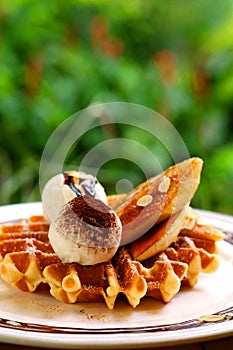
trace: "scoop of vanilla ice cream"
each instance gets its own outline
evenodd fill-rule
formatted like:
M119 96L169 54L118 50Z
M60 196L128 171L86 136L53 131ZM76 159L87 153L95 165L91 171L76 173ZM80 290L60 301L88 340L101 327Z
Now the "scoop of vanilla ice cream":
M77 191L81 194L88 194L106 204L107 204L107 197L104 190L103 186L99 183L95 177L91 175L84 172L78 171L69 171L64 173L59 174L51 178L46 184L42 192L42 199L43 213L47 221L50 223L56 218L61 207L77 196ZM68 177L69 181L66 181Z
M108 261L114 256L120 244L122 229L122 225L120 220L114 210L100 200L96 199L89 195L82 195L84 196L75 197L61 208L55 221L52 222L49 229L49 240L57 256L65 263L78 263L82 265L92 265Z

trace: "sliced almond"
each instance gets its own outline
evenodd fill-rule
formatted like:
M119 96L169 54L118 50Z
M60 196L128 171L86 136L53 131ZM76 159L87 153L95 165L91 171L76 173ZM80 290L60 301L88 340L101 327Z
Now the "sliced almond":
M198 321L202 323L207 322L217 322L225 319L225 316L223 315L214 314L210 315L206 315L199 318Z
M140 206L145 207L151 203L153 199L154 198L150 195L146 195L142 196L142 197L138 199L137 204L137 206Z
M159 184L158 188L159 192L160 192L164 193L168 191L170 184L170 178L169 178L165 176L164 178L163 176L162 182Z

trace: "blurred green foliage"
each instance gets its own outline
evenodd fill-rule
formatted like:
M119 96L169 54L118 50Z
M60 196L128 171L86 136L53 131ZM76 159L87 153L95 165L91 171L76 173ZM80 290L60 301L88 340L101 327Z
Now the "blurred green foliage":
M203 158L205 162L201 184L193 202L194 206L233 214L232 190L233 186L233 124L232 120L233 106L233 5L232 0L213 1L183 0L157 1L151 0L69 0L65 1L57 0L1 0L0 7L0 159L1 164L0 179L0 204L39 200L38 173L40 158L47 140L55 128L65 119L74 113L96 102L127 101L149 107L161 113L175 126L185 142L191 155L197 155ZM124 162L115 161L104 167L101 180L109 191L113 190L112 183L125 176L128 169L132 170L129 176L134 176L135 183L141 181L141 173ZM101 140L102 133L94 132L80 144L79 160L94 145ZM130 137L130 127L119 130L117 136ZM147 135L140 135L140 142L147 146L149 142ZM164 155L163 165L168 166L171 159ZM155 152L161 152L158 147Z

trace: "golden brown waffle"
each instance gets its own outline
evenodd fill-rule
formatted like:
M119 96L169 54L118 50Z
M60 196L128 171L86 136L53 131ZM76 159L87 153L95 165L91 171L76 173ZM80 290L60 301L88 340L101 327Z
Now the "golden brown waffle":
M168 246L168 248L164 249L164 253L169 260L186 263L188 267L187 272L182 281L182 285L194 286L198 282L198 277L201 272L208 273L214 272L219 266L218 248L215 242L224 239L224 234L215 228L203 222L197 213L190 207L184 219L181 224L179 234L175 241ZM157 247L158 243L164 236L164 231L166 231L168 226L172 226L169 219L152 228L151 230L139 239L130 245L130 250L133 257L140 260L142 255L146 255L153 251L153 246ZM154 261L157 255L148 260Z
M189 207L182 230L181 229L180 235L185 236L189 236L198 244L203 248L207 249L211 253L217 252L217 247L215 243L218 241L223 240L225 236L223 232L210 225L202 219L198 213L190 207ZM205 246L202 245L205 243Z
M185 219L183 228L180 232L176 242L165 250L166 253L169 258L187 263L189 266L186 277L182 281L183 286L184 285L194 286L198 280L198 276L200 272L209 273L215 272L219 265L218 248L216 242L220 240L224 239L224 234L219 230L204 222L196 212L190 207Z
M99 302L104 301L109 309L113 309L119 296L124 295L132 307L136 307L140 303L141 299L147 296L167 303L179 292L182 285L194 286L198 279L200 272L213 272L218 266L219 259L216 253L216 240L223 238L222 233L214 229L210 226L201 224L199 217L192 210L186 218L185 229L181 230L176 242L163 251L154 255L150 258L142 261L135 260L132 256L131 246L122 246L112 260L113 261L91 266L82 266L78 264L63 264L54 253L47 236L49 227L44 221L43 217L35 216L17 223L2 225L0 235L0 274L4 281L24 291L33 292L42 286L48 286L53 297L65 303L72 303L84 301L89 302ZM194 220L194 223L190 224L190 220ZM153 232L156 234L156 227Z
M34 292L38 287L47 284L42 274L42 272L46 265L61 261L55 254L48 240L48 233L49 225L47 224L42 216L33 216L26 220L22 220L17 223L1 225L0 236L0 273L3 280L8 283L24 291Z
M45 268L43 273L51 288L50 291L55 298L66 303L74 303L78 301L105 301L109 309L113 309L117 298L119 294L124 294L129 303L132 307L136 307L144 296L150 296L158 300L168 302L180 291L181 282L187 271L187 264L176 261L170 261L166 255L161 253L151 267L147 267L137 261L132 260L128 250L124 247L119 249L112 262L99 264L94 266L81 266L77 264L65 264L63 263L50 265Z
M17 221L19 222L2 224L0 227L0 241L8 239L29 238L35 238L41 241L48 241L48 236L49 224L46 222L44 217L40 215L30 216L27 220L21 220Z

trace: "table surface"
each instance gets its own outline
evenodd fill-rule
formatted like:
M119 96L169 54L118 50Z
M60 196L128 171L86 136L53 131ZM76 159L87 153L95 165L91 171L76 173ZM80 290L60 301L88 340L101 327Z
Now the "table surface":
M233 336L225 338L219 339L197 343L183 345L154 348L150 348L150 349L161 350L217 350L221 349L226 350L232 350L233 348ZM0 343L0 349L3 350L43 350L52 350L48 348L42 348L27 346L19 346L12 344ZM119 349L123 350L123 347ZM136 350L140 350L140 348L138 349ZM109 349L104 349L107 350Z

